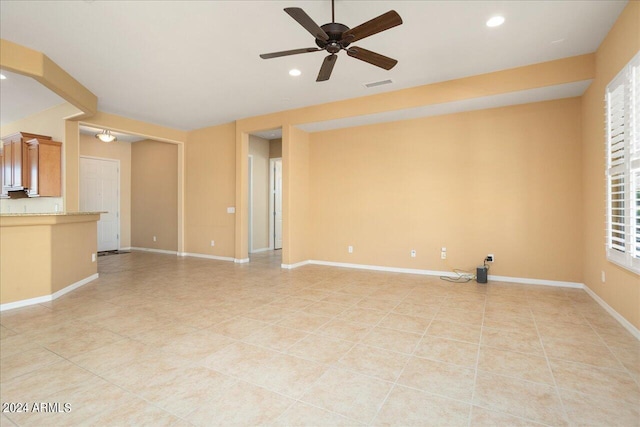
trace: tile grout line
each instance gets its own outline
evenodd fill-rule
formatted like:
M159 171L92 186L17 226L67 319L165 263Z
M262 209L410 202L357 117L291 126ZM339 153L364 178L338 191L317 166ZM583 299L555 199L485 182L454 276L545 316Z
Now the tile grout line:
M477 380L479 372L479 366L480 356L482 345L482 337L484 329L485 314L486 310L487 302L487 293L485 293L485 296L482 313L482 318L480 328L480 335L478 341L478 351L477 349L475 368L473 385L471 397L470 402L470 408L468 418L468 426L470 427L472 422L473 410L477 385ZM487 286L487 292L490 290Z
M301 400L306 394L324 375L330 369L335 368L334 364L322 363L299 356L288 353L287 350L310 335L315 335L321 337L329 337L341 340L349 343L350 341L327 335L317 334L318 330L332 321L337 319L344 311L330 317L317 315L320 317L326 317L330 319L311 332L305 331L308 334L283 350L276 350L263 346L242 341L246 344L253 345L274 351L280 354L280 356L288 356L295 357L315 363L324 366L324 372L313 381L302 391L298 397L294 398L290 397L261 385L256 384L241 378L235 377L240 380L264 389L268 391L276 393L293 400L293 401L274 421L278 420L286 414L292 407L298 403L308 405L333 414L345 419L359 423L358 421L329 409L318 406L305 401ZM351 351L359 342L353 342L346 354ZM355 307L357 303L348 307ZM367 296L360 298L359 302ZM296 312L304 312L301 309ZM294 328L289 329L298 330Z
M294 345L295 343L282 351L274 350L282 356L288 356L295 357L325 366L324 372L308 385L305 390L301 392L299 396L295 398L291 397L270 389L262 385L256 384L239 377L231 376L233 378L243 381L271 392L273 392L293 400L293 401L274 421L278 420L282 417L297 403L308 405L333 414L345 419L359 423L361 422L326 408L315 405L302 399L324 375L329 369L337 369L334 363L322 363L287 353L286 350ZM313 332L307 332L307 336L312 335L329 337L343 341L352 343L351 347L345 353L346 356L361 340L353 342L335 337L326 335L316 334L321 327L336 319L344 312L340 312L332 317ZM245 342L246 344L253 345L264 348L266 347ZM346 369L347 371L362 375L363 374ZM379 380L381 379L365 375L367 377ZM358 302L367 297L368 295L361 298ZM357 306L357 303L349 307L349 308ZM378 321L379 324L386 316ZM300 338L296 343L300 341L305 338ZM338 361L345 356L343 355Z
M556 378L552 368L550 360L547 354L547 352L538 327L538 323L535 315L532 310L532 315L535 329L538 336L538 340L541 346L547 366L551 375L553 382L553 387L556 395L560 403L562 410L565 422L571 422L563 400L560 393L560 389L558 386Z
M368 332L361 338L352 345L347 352L336 361L330 368L339 369L343 369L345 368L339 368L333 365L340 362L340 360L349 353L364 339L385 319L389 316L397 306L401 304L406 297L404 297L388 311L386 315L381 318L380 320L370 327ZM370 425L373 421L382 407L394 385L392 385L387 393L387 395L380 405L378 409L372 418L364 425ZM345 370L361 375L381 381L388 382L379 378L353 371L349 369L345 369ZM362 298L360 301L365 298L371 298L370 294L367 296ZM308 390L312 388L313 384L308 388ZM321 378L319 377L314 384Z
M96 378L100 379L106 383L111 385L119 389L128 394L134 395L147 403L163 412L175 417L181 419L185 420L177 415L166 410L160 407L153 402L145 398L145 397L127 389L115 383L104 377L100 374L92 371L80 365L68 358L49 350L60 357L65 361L69 363L86 372ZM89 419L95 418L100 415L107 412L108 408L97 413L92 415ZM83 384L75 394L82 392L87 385ZM44 399L45 401L48 397Z
M611 348L598 331L591 323L588 318L584 317L590 327L603 343L605 348L612 354L615 359L622 367L624 372L635 382L638 389L640 389L640 375L637 379L625 365Z
M404 371L414 355L417 348L421 341L424 339L431 324L441 309L443 304L440 304L434 315L430 320L429 323L423 332L420 338L414 346L411 354L407 359L392 385L391 386L385 397L380 404L375 414L368 424L371 425L377 418L382 410L393 390L396 388L398 380L403 375ZM410 293L397 304L391 311L396 308L409 297ZM380 322L385 319L384 318L380 320Z

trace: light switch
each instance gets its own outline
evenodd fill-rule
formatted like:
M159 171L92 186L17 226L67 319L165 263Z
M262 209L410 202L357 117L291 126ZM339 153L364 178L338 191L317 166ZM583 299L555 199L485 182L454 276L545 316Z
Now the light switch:
M235 212L235 207L228 207L227 209L227 213L232 214L236 213Z

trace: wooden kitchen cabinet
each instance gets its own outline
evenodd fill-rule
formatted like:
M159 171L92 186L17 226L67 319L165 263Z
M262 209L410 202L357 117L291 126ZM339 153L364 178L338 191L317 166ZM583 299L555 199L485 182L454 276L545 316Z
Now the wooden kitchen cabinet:
M3 163L2 167L3 183L3 189L6 191L22 190L24 188L22 184L24 180L23 174L22 163L23 155L22 140L20 136L15 134L3 139Z
M22 132L18 132L2 138L3 148L3 162L2 166L3 182L3 188L7 191L16 191L23 190L27 187L28 173L26 166L27 160L27 141L36 138L47 140L51 140L51 137L37 134Z
M2 195L15 191L25 191L27 195L31 197L46 196L57 197L61 196L61 142L51 141L51 136L47 136L24 132L18 132L2 138L3 149L2 158Z
M61 197L61 143L54 141L43 139L35 138L27 141L27 184L25 191L29 197Z
M3 184L4 182L4 148L0 146L0 198L8 198L8 192L4 186Z

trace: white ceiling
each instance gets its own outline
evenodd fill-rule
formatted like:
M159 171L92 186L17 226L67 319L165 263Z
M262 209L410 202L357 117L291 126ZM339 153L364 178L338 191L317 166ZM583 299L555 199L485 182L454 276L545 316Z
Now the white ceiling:
M32 78L13 73L3 70L2 74L8 78L4 80L0 80L0 126L7 124L31 115L36 112L42 111L66 101L48 89Z
M282 128L276 128L278 129L267 130L252 132L251 134L267 140L280 139L282 138Z
M403 25L354 43L396 59L400 62L393 70L386 71L349 57L341 52L331 79L321 83L314 82L325 52L319 52L267 60L259 59L260 53L314 46L312 36L282 10L286 7L301 7L320 25L330 21L331 12L329 0L288 1L15 1L1 0L0 5L0 37L43 52L99 97L99 110L180 129L190 130L257 115L452 79L587 53L595 51L625 6L626 1L342 1L336 0L336 21L353 27L393 8L402 16ZM4 123L6 105L12 106L17 91L6 90L6 79L2 83L2 119ZM492 29L485 27L485 21L497 13L507 17L504 26ZM395 83L367 90L362 84L392 78ZM302 71L300 78L289 77L288 70L295 67Z

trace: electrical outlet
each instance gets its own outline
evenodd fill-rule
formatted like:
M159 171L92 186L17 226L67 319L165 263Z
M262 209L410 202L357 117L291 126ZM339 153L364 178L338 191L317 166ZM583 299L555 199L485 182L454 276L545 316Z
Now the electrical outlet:
M486 261L489 262L494 262L495 260L495 258L493 254L488 254L486 258Z
M441 259L443 259L443 260L447 258L447 254L446 251L441 251Z
M215 241L213 240L211 240L210 245L211 247L215 246Z
M153 236L153 241L156 242L157 241L157 237L155 236Z
M92 262L96 262L96 253L92 253L91 260L92 258Z
M606 278L605 271L601 271L601 279L602 283L605 283L606 282Z
M411 253L410 254L412 258L415 258L416 256L416 250L411 250Z
M348 246L348 253L353 253L353 246Z

